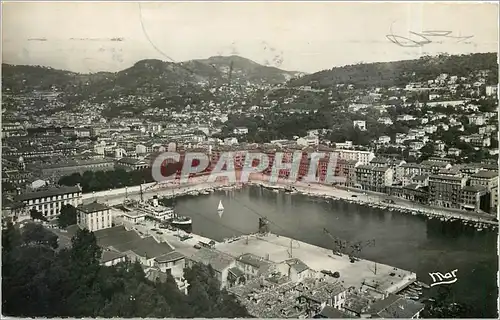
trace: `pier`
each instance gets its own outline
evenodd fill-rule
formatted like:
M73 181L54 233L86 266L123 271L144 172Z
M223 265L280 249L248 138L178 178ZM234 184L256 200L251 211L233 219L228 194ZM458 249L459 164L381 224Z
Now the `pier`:
M356 289L360 289L364 287L370 287L383 294L396 293L416 281L417 277L415 273L405 270L367 260L359 259L355 262L351 263L348 255L341 256L333 254L331 250L286 237L270 233L263 235L244 235L229 242L218 243L214 246L218 250L236 257L246 253L251 253L273 262L278 263L294 258L299 259L305 263L308 267L315 271L319 272L326 270L340 273L339 281L347 288L353 287Z
M213 248L236 258L244 254L249 253L274 263L280 263L293 258L299 259L311 269L319 273L324 269L333 273L337 272L341 275L338 280L347 288L369 288L383 294L397 293L417 280L417 275L413 272L362 259L358 259L352 263L348 255L340 255L333 254L332 250L320 247L287 237L270 233L245 235L219 242L202 236L180 230L176 231L165 229L159 229L159 225L149 221L145 221L139 224L123 223L128 230L135 230L141 234L153 236L158 242L165 242L188 258L196 253L199 249L195 248L200 242L213 244ZM181 241L183 236L190 237Z

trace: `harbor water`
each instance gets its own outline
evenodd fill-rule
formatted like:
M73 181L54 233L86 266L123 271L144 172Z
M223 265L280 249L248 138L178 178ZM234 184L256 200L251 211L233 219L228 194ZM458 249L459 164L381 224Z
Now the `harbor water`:
M451 284L435 286L426 291L425 297L435 297L439 287L449 286L451 300L472 306L479 317L496 317L498 291L497 286L498 259L497 254L497 231L489 230L478 231L469 226L464 226L458 221L448 222L381 209L362 206L344 201L336 201L271 191L255 186L235 190L219 191L206 195L177 199L176 212L193 218L192 232L220 241L224 239L243 234L254 233L258 230L259 217L266 217L269 221L269 228L271 232L300 240L311 244L333 249L335 245L324 229L336 237L351 242L375 243L364 247L357 255L362 258L416 272L419 280L431 285L432 281L429 273L438 272L444 274L457 269L457 281ZM219 201L225 206L222 214L218 209Z

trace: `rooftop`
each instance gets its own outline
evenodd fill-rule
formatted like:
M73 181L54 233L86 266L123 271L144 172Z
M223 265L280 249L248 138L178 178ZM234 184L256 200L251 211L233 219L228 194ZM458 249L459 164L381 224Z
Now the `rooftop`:
M272 263L268 261L263 258L253 254L249 253L245 253L238 257L237 260L238 261L242 263L250 265L256 268L259 268L264 267Z
M425 166L436 167L443 168L450 164L449 162L445 161L440 161L426 160L421 162L421 165Z
M302 261L300 259L294 258L295 259L290 259L285 261L286 263L298 273L300 273L309 269L309 267Z
M141 238L135 241L122 243L113 245L113 248L121 252L131 251L140 256L149 259L156 258L171 252L174 250L171 246L166 243L161 243L157 242L154 238L150 236L151 237Z
M420 181L424 181L429 178L429 175L425 174L421 174L423 175L417 175L412 178L413 180Z
M202 263L206 264L210 264L215 271L222 272L226 268L230 266L236 259L232 256L226 253L216 250L202 247L192 256L190 258L191 260Z
M321 312L315 317L318 318L328 318L332 319L347 318L354 318L352 317L346 313L339 310L333 307L329 306L325 306Z
M125 257L126 255L122 253L114 251L113 251L106 250L102 252L102 255L100 261L102 263L108 262L122 257Z
M125 157L120 159L116 162L123 164L134 165L142 164L146 164L147 162L143 160L127 157Z
M97 212L106 210L110 209L109 207L96 201L90 203L81 205L77 207L78 210L88 214L89 213Z
M122 226L118 226L114 227L100 230L93 232L97 240L98 245L102 247L108 247L127 242L133 242L142 238L134 231L128 231Z
M406 168L420 168L424 167L420 164L416 163L405 163L401 165L401 167Z
M67 167L71 167L86 166L100 164L112 164L114 160L108 159L88 159L84 160L67 160L63 162L47 164L40 167L42 169L54 169Z
M498 177L498 172L494 171L486 170L482 170L477 173L472 175L471 177L474 178L484 178L489 179Z
M172 251L172 252L167 253L155 258L155 261L159 263L163 263L167 262L176 261L184 258L186 257L182 254L176 251Z
M477 192L486 191L487 189L487 188L483 186L474 185L472 186L464 186L462 189L462 191L471 192Z
M432 175L429 177L431 181L435 179L440 180L445 180L460 181L464 178L459 176L441 175Z
M368 311L371 315L376 315L382 318L412 318L418 313L424 309L424 304L419 302L404 298L400 296L394 295L389 295L386 299L380 300L376 302L372 305Z
M49 197L56 196L73 193L80 193L81 189L77 186L62 186L64 187L55 188L51 188L47 190L40 191L27 193L17 196L16 200L21 201L25 201L35 199L39 199Z

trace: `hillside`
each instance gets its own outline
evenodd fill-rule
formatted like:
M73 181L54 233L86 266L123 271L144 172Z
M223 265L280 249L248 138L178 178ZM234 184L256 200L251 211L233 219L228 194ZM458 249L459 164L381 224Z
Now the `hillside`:
M214 56L207 59L190 61L185 64L188 67L194 67L198 69L204 68L211 71L211 75L220 77L229 80L229 75L231 75L231 81L239 82L262 83L267 83L272 84L283 83L292 78L300 74L299 72L291 72L282 70L275 67L264 66L248 59L233 55L228 57L222 56Z
M358 64L332 68L331 70L325 70L296 79L290 81L288 85L292 87L301 86L309 86L323 88L342 83L347 84L352 84L358 87L382 86L399 86L407 84L408 82L432 79L443 73L447 73L453 75L467 77L471 71L488 70L492 72L495 76L490 79L491 84L498 83L498 74L497 53L476 53L478 54L460 55L443 55L432 57L428 56L415 60L410 60L390 62Z
M238 83L269 84L284 83L289 79L297 75L297 72L290 72L271 67L263 66L248 59L237 56L226 57L218 56L202 60L193 60L185 62L175 63L152 59L142 60L138 62L131 67L115 73L107 72L102 72L91 74L81 74L39 66L21 66L2 64L2 74L3 90L7 89L14 92L28 92L34 90L48 90L54 87L69 93L82 90L89 94L105 92L111 90L115 93L129 93L155 90L163 92L175 89L180 86L204 83L219 84L230 81Z

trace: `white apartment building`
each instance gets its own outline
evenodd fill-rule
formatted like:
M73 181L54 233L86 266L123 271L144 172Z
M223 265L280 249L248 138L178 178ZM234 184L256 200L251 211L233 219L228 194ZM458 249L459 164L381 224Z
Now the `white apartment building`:
M96 201L91 203L77 207L77 223L80 228L88 230L92 232L103 229L110 228L112 225L112 215L109 207Z
M75 186L73 187L69 187L53 188L41 191L22 194L17 196L16 200L23 203L25 206L23 212L24 215L29 215L30 210L34 209L42 213L46 217L50 218L59 215L62 206L68 204L76 207L81 203L82 197L82 192L79 186Z
M233 130L233 134L248 134L248 128L244 127L238 127Z
M339 149L335 149L333 152L335 156L336 156L340 159L349 160L355 160L359 162L361 164L368 164L374 157L375 159L375 155L372 151L351 150Z
M486 94L487 96L491 96L496 94L498 90L498 86L494 85L492 86L486 86Z
M475 125L480 126L485 124L485 119L483 115L478 114L475 114L467 116L469 121L469 124L471 124Z
M353 146L352 141L346 141L342 143L336 142L334 143L336 147L336 148L341 149L352 148Z
M389 144L391 140L392 139L388 136L380 136L378 139L378 143L383 144Z
M412 115L404 114L403 115L399 115L397 118L397 121L409 121L417 119Z
M316 136L305 136L307 137L298 138L296 141L297 144L303 146L315 146L319 144L319 138Z
M392 125L393 123L392 119L388 117L382 117L377 120L380 123L387 125Z

